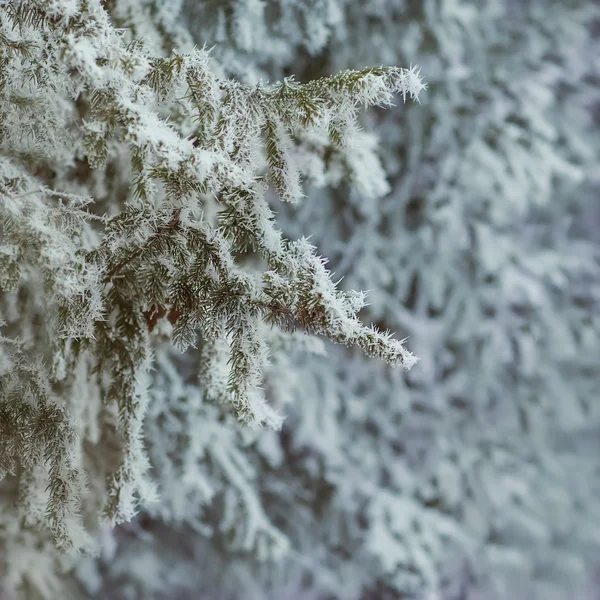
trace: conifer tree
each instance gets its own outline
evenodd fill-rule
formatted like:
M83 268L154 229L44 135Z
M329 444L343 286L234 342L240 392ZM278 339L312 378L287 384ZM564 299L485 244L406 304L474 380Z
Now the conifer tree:
M600 354L600 252L593 217L598 195L598 142L597 7L583 0L562 3L447 0L272 0L108 0L0 0L0 321L0 400L2 404L0 578L8 598L46 598L304 600L574 598L599 555L597 359ZM430 85L421 102L381 112L376 106L419 95L418 70L360 66L419 62ZM391 369L386 362L410 367L415 359L387 330L399 331L421 360L412 370ZM365 295L352 289L372 289L369 306Z
M384 0L370 3L328 2L261 3L248 1L184 3L184 13L196 17L192 31L196 41L215 39L214 55L225 71L250 82L295 71L303 79L323 76L360 63L407 63L418 60L431 82L423 105L386 113L372 111L360 117L365 130L353 129L347 141L350 152L341 152L325 136L296 134L293 152L314 201L280 207L279 221L292 239L309 229L347 288L373 288L367 319L408 335L422 362L409 373L394 372L338 347L326 347L327 358L298 357L275 363L266 380L273 396L285 401L287 419L281 434L264 432L245 453L266 509L291 546L281 564L292 583L302 572L314 598L573 598L597 555L597 414L594 400L597 388L599 255L597 245L576 224L585 208L598 200L594 180L599 156L594 109L598 102L598 82L593 61L598 9L586 2L546 3L424 1L411 3ZM269 593L269 582L281 576L270 563L261 571L253 561L222 548L214 555L200 537L177 555L176 563L210 561L211 580L196 579L209 597L278 598L280 587ZM157 519L144 524L158 540L168 538ZM120 556L125 560L145 546L139 540ZM156 588L131 578L147 595Z
M311 344L305 336L319 336L409 369L416 360L399 340L357 319L367 295L337 289L325 261L305 237L286 239L278 229L268 197L287 203L303 201L301 178L290 149L299 131L322 133L341 147L363 107L391 104L394 93L415 99L424 86L415 68L379 67L344 71L301 84L288 76L278 83L247 83L219 75L205 49L189 48L179 27L156 15L157 5L147 4L138 22L125 3L103 4L98 0L6 0L0 4L0 321L0 403L2 498L2 578L6 589L30 598L63 596L61 572L80 550L93 551L102 530L128 521L154 502L172 519L179 517L167 491L162 502L150 469L149 451L155 463L173 461L173 478L180 469L184 484L174 495L186 495L220 512L197 521L235 551L255 552L258 556L279 554L287 542L262 509L241 444L259 426L280 429L283 414L264 396L263 371L288 346ZM143 436L169 419L181 419L187 430L165 437ZM189 381L179 395L173 371ZM206 451L212 463L194 476ZM143 28L152 22L156 34Z
M335 372L316 361L306 367L301 390L290 394L290 406L310 388L309 397L319 397L319 421L309 407L295 413L289 429L287 464L296 456L322 462L319 471L303 473L311 482L330 481L327 525L306 536L308 520L298 534L309 554L317 544L324 549L311 570L348 584L344 598L366 586L376 595L457 598L480 591L484 598L572 598L598 553L597 462L596 358L600 353L597 313L600 266L597 242L573 228L586 204L598 201L593 181L600 155L597 132L598 80L587 57L598 54L593 25L598 23L598 9L583 1L566 5L448 2L399 3L382 1L367 9L349 4L323 55L324 70L342 68L347 60L419 59L431 82L426 104L394 116L373 113L365 119L368 131L380 134L381 169L376 157L341 164L325 140L304 139L300 153L319 152L323 162L305 161L311 184L323 189L320 201L294 210L284 227L297 233L300 223L315 223L315 238L347 285L375 288L369 314L374 321L405 333L422 361L408 374L390 374L343 352L329 351L339 362ZM336 164L348 184L328 189L337 180L323 175L323 165ZM322 444L325 437L335 439L332 446ZM313 507L323 500L315 493Z

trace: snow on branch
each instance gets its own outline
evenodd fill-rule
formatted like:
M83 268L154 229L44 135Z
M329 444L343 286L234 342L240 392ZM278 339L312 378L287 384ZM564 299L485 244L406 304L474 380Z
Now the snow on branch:
M76 370L85 367L106 408L101 417L118 459L107 471L101 514L112 523L132 519L139 506L155 498L143 438L143 421L147 410L155 339L166 331L176 349L203 346L200 373L217 362L225 376L207 378L207 394L232 411L242 425L280 427L281 419L265 398L261 377L271 358L265 328L300 329L346 345L357 345L367 354L410 369L416 360L400 341L361 323L357 316L365 295L338 291L323 260L306 240L288 241L281 236L266 198L271 187L282 201L295 202L305 196L290 148L295 134L308 128L326 131L334 144L342 144L354 126L359 106L390 105L395 93L416 100L425 86L414 68L378 67L341 73L301 85L289 78L280 83L249 85L215 76L205 49L154 57L139 39L126 44L124 32L114 27L100 1L10 0L0 15L0 206L2 242L0 249L0 283L6 295L27 289L37 297L31 308L44 325L44 334L27 329L27 352L43 346L54 367L50 374L35 374L59 390L64 403L45 409L66 422L79 401L72 396ZM73 514L77 490L55 471L60 468L72 479L70 467L51 466L48 475L53 529L64 543L62 497ZM54 429L41 432L46 444L36 455L54 449L48 460L58 460L75 441L53 416ZM31 385L32 380L11 374L0 401ZM267 262L263 271L247 259L250 253ZM45 181L58 181L64 189L52 192ZM16 414L7 412L7 428Z

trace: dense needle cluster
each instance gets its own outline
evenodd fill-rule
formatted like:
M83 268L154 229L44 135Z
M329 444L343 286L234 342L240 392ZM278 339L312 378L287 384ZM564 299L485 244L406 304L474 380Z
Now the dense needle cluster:
M282 201L297 202L303 197L300 177L290 152L293 137L301 131L323 131L340 147L356 122L359 107L388 104L396 93L416 99L423 86L416 70L381 67L342 72L301 85L289 77L281 83L249 85L214 75L205 49L154 57L141 39L127 42L99 1L10 1L0 4L0 283L0 316L3 320L0 384L1 424L0 461L3 477L11 476L18 496L15 512L29 526L49 529L60 548L81 547L84 515L93 528L94 514L84 499L93 491L99 513L111 523L130 520L140 506L156 497L142 435L155 346L168 339L176 349L201 348L198 370L206 399L225 417L231 413L241 425L280 427L282 417L267 403L261 383L263 370L270 362L269 329L315 333L342 344L359 346L365 353L408 368L417 360L394 338L360 322L357 315L365 303L365 294L338 291L316 248L303 238L289 242L278 229L266 198L275 192Z

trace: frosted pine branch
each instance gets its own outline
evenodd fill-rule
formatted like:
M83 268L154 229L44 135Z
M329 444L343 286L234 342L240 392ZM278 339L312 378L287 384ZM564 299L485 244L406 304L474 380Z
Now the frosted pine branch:
M112 523L129 520L155 497L143 437L143 422L149 407L155 345L168 339L181 352L200 348L200 385L204 385L206 401L218 404L225 415L231 412L242 425L280 427L282 418L266 398L262 377L271 360L267 329L299 329L342 344L359 346L366 354L409 369L416 361L401 342L361 323L357 315L363 299L337 290L316 249L304 240L288 241L280 234L266 196L273 190L286 203L305 198L293 148L295 136L306 129L324 132L338 145L354 130L359 106L390 105L395 94L416 99L424 87L417 70L380 67L342 73L300 85L289 78L280 83L249 85L215 75L206 49L155 57L140 39L126 44L124 32L114 27L100 1L11 0L1 3L0 22L0 232L0 315L11 314L7 327L23 337L25 352L2 386L2 403L28 390L38 398L26 417L7 409L5 426L9 433L15 419L31 420L43 412L49 424L36 420L42 447L11 447L16 436L7 434L0 456L9 462L23 457L30 488L48 483L48 522L61 545L77 545L65 524L76 515L83 490L75 464L101 445L114 458L94 463L95 477L106 482L95 492L102 501L91 520L103 517ZM78 386L84 378L100 402L79 426L78 436L68 428L70 413L79 410ZM48 372L25 360L38 352L53 368ZM21 319L12 308L17 297L26 299ZM43 456L49 471L36 468Z

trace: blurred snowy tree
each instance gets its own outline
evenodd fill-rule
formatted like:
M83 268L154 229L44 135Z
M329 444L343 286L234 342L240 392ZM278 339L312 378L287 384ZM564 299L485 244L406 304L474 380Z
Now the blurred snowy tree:
M2 193L8 207L30 201L16 235L41 241L24 249L6 246L6 281L15 280L15 257L31 257L17 293L1 296L0 315L6 322L6 360L12 370L9 391L47 379L43 367L32 367L31 349L51 359L52 390L30 387L36 410L19 414L26 437L49 410L56 424L34 448L37 457L62 438L73 451L6 480L3 545L7 587L19 588L20 597L57 597L67 585L74 597L272 600L501 599L573 599L600 550L599 474L600 247L593 217L598 196L598 29L600 10L590 2L418 0L183 0L109 0L105 5L117 30L110 29L94 3L81 4L102 27L77 17L62 22L63 33L42 27L39 13L66 10L66 0L4 18L4 87L2 156L25 182ZM289 313L278 304L240 328L239 350L255 353L261 340L271 351L262 387L242 360L246 388L231 389L233 336L219 340L209 322L184 300L200 269L211 272L202 301L225 320L224 296L235 290L236 311L254 303L260 291L273 289L289 301L272 243L290 260L307 251L314 269L324 269L311 248L278 241L271 210L289 240L309 235L347 289L373 289L370 306L361 311L363 319L406 335L421 361L410 373L390 369L357 353L289 330ZM324 118L313 124L310 96L335 73L366 64L406 64L418 61L430 84L421 104L357 115L356 99L321 95L315 110ZM86 527L103 541L100 557L75 560L57 552L35 521L72 540L77 525L44 513L48 495L15 506L15 495L53 477L52 468L72 473L72 500L82 471L89 479L81 498ZM146 354L132 354L137 386L146 386L145 447L159 496L136 521L98 532L97 513L108 507L120 521L137 510L110 491L145 492L148 475L121 470L104 482L118 463L143 465L140 410L129 412L119 381L121 336ZM77 342L47 346L61 319L98 328L80 350ZM198 229L230 244L225 276L206 242L195 248L179 236ZM8 68L8 59L35 65L42 57L56 67L23 82L31 67ZM244 420L285 421L282 431L251 431L232 417ZM360 311L365 297L349 292L334 297L349 314ZM41 50L31 59L13 45L30 35ZM118 312L103 325L89 310L108 305ZM357 90L368 105L389 99L387 86L377 98L362 96L372 85ZM310 200L284 205L277 199L298 199L300 177ZM33 82L37 87L35 107L19 99ZM310 84L265 85L292 75ZM193 45L215 44L210 62ZM347 341L313 323L312 330L336 341ZM303 277L285 272L302 294ZM28 524L18 520L26 509L38 518ZM122 312L143 298L136 317ZM277 109L262 94L285 98ZM199 345L180 355L171 345ZM33 129L24 139L15 119ZM146 262L139 254L158 239ZM189 328L198 325L204 341L196 340ZM31 574L28 559L40 566Z
M375 289L368 316L382 326L404 332L422 362L405 376L374 374L379 367L331 350L340 359L337 371L317 360L308 366L294 397L302 398L302 412L291 407L287 463L308 452L323 466L309 480L331 482L329 514L314 537L299 530L297 538L312 555L320 538L324 554L315 561L315 570L328 565L333 576L347 570L342 578L353 591L375 579L367 556L377 557L382 580L396 590L419 597L465 598L456 580L463 571L473 580L465 587L488 598L572 598L600 542L598 442L599 336L600 248L575 225L586 206L598 199L597 173L600 155L593 104L598 102L597 47L592 28L600 13L591 3L476 3L448 2L348 4L343 27L335 28L321 67L326 73L353 61L419 60L431 84L419 112L409 107L399 116L376 114L365 119L368 131L379 131L381 162L390 186L379 183L382 170L372 155L342 164L326 140L302 139L299 144L308 179L323 189L322 200L294 210L285 226L292 235L310 222L316 242L347 285ZM336 165L343 185L331 190L322 165ZM304 410L307 396L319 403L318 424L315 411ZM334 558L332 539L347 553ZM321 147L321 164L307 152Z
M584 210L589 220L598 198L598 60L598 40L592 36L600 11L588 2L549 3L389 2L347 5L344 27L335 28L321 67L326 73L353 61L419 60L429 79L429 90L418 112L409 107L400 115L374 114L364 120L368 130L379 132L379 154L391 192L379 183L377 161L362 159L340 167L345 184L332 191L317 160L305 161L308 178L323 190L321 200L292 213L285 229L293 235L309 222L315 226L313 238L347 285L374 289L368 316L375 322L406 334L421 363L406 376L375 374L378 367L331 350L340 359L336 373L317 360L309 366L295 397L318 397L320 420L327 398L331 417L322 430L315 424L315 412L292 409L287 447L319 456L324 466L315 479L333 480L329 507L343 525L324 533L321 544L354 530L353 541L346 541L344 563L355 578L354 586L369 584L375 572L363 554L377 557L383 582L401 592L427 598L462 598L479 592L481 598L572 598L596 555L600 539L598 435L600 256L596 225L576 226ZM338 159L322 141L322 161L329 165ZM298 538L310 553L317 542L302 531ZM312 139L300 141L300 152L319 145ZM472 582L457 586L461 573L467 573ZM322 443L334 438L336 451ZM329 573L342 572L334 562Z

